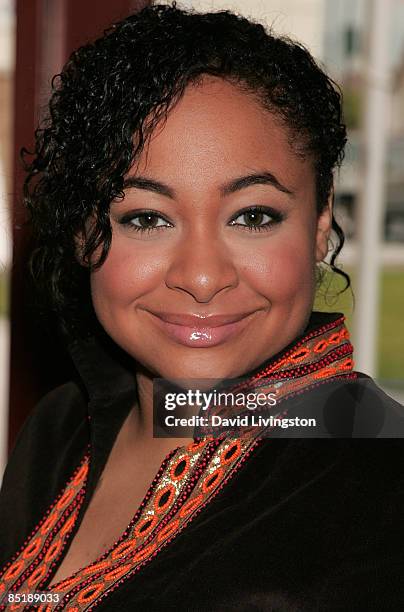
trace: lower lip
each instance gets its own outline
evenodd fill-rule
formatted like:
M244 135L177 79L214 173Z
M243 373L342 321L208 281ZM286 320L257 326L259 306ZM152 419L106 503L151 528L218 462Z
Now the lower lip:
M256 313L253 313L237 321L216 327L196 328L175 324L169 323L154 315L153 318L164 332L173 340L185 346L197 348L212 347L220 344L233 337L243 330L249 324L251 317Z

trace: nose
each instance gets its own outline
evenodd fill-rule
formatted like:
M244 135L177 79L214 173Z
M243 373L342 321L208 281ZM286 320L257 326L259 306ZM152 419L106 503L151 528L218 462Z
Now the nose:
M174 255L168 268L165 281L168 288L184 292L192 296L196 302L209 303L219 292L236 287L238 283L238 277L237 270L228 248L217 235L208 239L206 235L190 233L188 237L182 241L181 246L177 245Z

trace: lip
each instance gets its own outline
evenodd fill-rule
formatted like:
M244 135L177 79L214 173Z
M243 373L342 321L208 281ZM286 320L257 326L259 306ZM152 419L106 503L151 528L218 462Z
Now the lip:
M160 329L176 342L189 347L199 348L216 346L222 343L241 332L249 323L252 317L257 311L242 313L215 315L178 314L174 313L159 312L147 311L153 317L153 321L158 325Z

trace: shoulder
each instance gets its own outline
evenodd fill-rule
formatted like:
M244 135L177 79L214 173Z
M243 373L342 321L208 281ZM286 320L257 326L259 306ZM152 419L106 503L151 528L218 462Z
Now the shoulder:
M47 433L58 435L66 436L72 427L86 417L87 411L87 403L82 391L74 381L69 381L51 390L42 397L28 416L17 438L16 445L17 446L29 430L36 429L41 436Z
M85 399L78 385L74 381L69 381L48 392L35 406L27 417L18 434L13 449L11 450L9 463L16 460L23 455L25 459L32 458L40 451L41 455L46 454L46 449L59 448L67 443L74 432L86 418L87 406Z
M404 438L404 406L389 396L371 377L359 372L355 372L355 378L338 378L318 383L304 393L293 396L287 399L284 404L289 415L316 419L316 435L306 428L299 430L295 428L292 437L371 438ZM286 429L281 435L287 437L291 437Z
M365 374L357 372L357 378L342 385L330 394L328 401L328 416L343 412L349 415L352 422L352 437L383 438L404 438L404 406L397 402L384 391L372 378Z
M54 389L45 395L33 409L22 426L10 455L3 477L0 493L0 549L2 553L8 550L12 553L18 543L36 524L44 511L65 484L66 480L79 462L85 451L89 440L89 431L87 417L87 402L76 382L70 381Z

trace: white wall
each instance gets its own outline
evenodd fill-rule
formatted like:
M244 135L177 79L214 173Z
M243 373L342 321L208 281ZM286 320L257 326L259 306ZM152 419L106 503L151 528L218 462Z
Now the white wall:
M14 45L15 23L14 4L13 0L0 0L0 71L7 71L12 69L14 65L14 61L15 49Z

